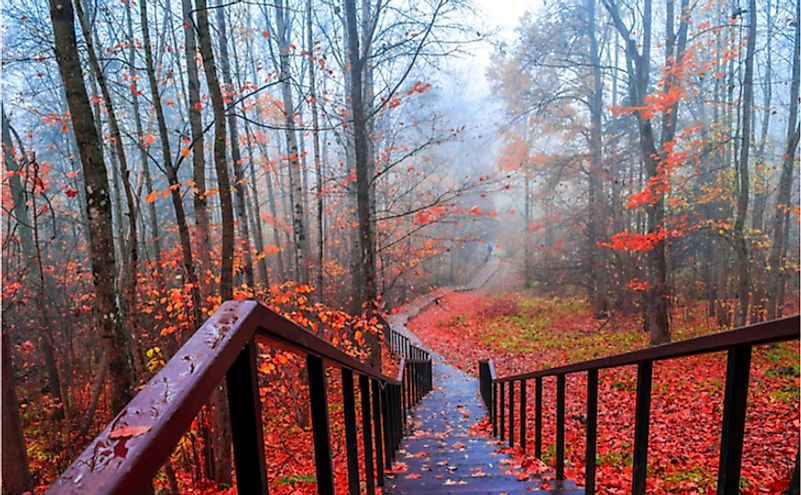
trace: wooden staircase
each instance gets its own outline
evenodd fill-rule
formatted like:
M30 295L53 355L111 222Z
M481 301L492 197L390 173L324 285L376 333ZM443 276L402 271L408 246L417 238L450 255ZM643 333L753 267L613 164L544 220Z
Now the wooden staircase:
M407 434L401 443L392 472L386 474L384 493L401 495L446 493L469 494L584 494L572 480L556 481L554 472L526 478L523 470L515 468L515 462L510 455L501 451L501 443L475 427L488 415L481 398L477 380L444 363L439 356L434 356L434 389L411 412Z

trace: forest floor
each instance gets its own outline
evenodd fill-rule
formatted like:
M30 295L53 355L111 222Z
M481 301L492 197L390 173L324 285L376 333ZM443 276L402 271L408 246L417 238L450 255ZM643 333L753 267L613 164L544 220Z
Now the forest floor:
M593 319L586 303L582 299L545 297L523 289L519 270L506 259L480 291L440 292L441 296L406 325L428 347L441 355L453 366L476 377L478 360L492 356L500 374L539 369L648 346L648 336L638 329L638 318L618 315L613 323ZM649 493L713 493L717 469L726 355L718 353L655 364L649 456ZM754 351L745 447L742 485L746 493L780 493L787 484L799 443L799 356L796 342L759 347ZM316 493L312 437L308 413L308 388L305 383L304 360L288 352L275 353L263 347L259 365L265 369L260 382L270 493ZM598 474L599 493L628 493L631 478L633 427L636 369L602 370L599 383ZM24 411L31 463L38 484L33 493L41 493L87 441L65 434L50 417L50 410L31 401ZM203 494L234 494L236 489L203 481L202 414L177 447L171 459L180 493ZM586 385L585 375L568 375L566 437L569 478L580 481L584 473L584 433ZM347 492L347 477L341 379L336 369L328 370L329 409L335 481L338 491ZM683 311L673 316L674 338L685 338L720 330L700 312ZM543 462L553 465L555 412L554 381L545 380ZM550 468L514 449L509 449L522 471L538 473ZM155 478L156 493L172 493L165 471ZM100 410L95 421L101 426L111 419L106 406ZM359 441L361 486L365 486L364 451ZM472 425L489 436L487 421ZM533 411L534 393L529 393L529 411ZM386 354L385 364L393 360Z
M454 366L476 377L478 361L492 356L499 375L530 371L646 347L649 337L638 329L638 318L618 315L615 322L595 321L586 302L580 299L542 297L523 289L506 264L482 291L448 294L408 323L408 328L427 345ZM648 493L710 493L714 491L718 461L726 356L717 353L655 363L649 447ZM787 486L799 444L799 357L796 342L756 347L753 358L741 486L745 493L780 493ZM628 493L631 484L636 374L634 367L601 371L599 382L597 477L600 493ZM566 444L567 478L583 480L586 397L586 374L567 376ZM551 465L555 452L555 379L544 380L543 416L543 461ZM719 331L712 322L690 310L673 316L674 340ZM541 465L514 448L521 469L542 469ZM533 411L534 392L529 394L528 411Z

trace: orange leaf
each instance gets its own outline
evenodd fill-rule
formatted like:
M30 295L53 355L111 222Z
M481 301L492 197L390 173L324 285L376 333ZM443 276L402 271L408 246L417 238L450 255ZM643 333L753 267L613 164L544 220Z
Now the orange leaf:
M113 439L135 437L150 431L151 427L149 426L126 426L124 427L118 428L110 432L109 438Z

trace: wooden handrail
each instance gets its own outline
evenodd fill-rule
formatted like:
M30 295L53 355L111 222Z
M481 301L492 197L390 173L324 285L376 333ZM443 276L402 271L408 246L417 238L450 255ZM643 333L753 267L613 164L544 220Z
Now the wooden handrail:
M780 319L675 342L655 346L644 349L537 371L496 378L497 382L514 381L550 376L638 364L647 361L656 361L722 351L741 344L760 345L799 337L799 314Z
M325 365L341 368L344 380L358 373L362 404L362 431L375 432L364 439L366 448L375 446L378 486L383 484L383 466L390 467L404 431L407 411L431 389L431 362L418 360L403 362L397 379L385 376L286 318L255 301L227 301L204 323L186 343L94 440L48 490L47 494L138 494L146 492L154 476L223 378L227 382L237 485L240 493L267 494L267 482L260 399L258 387L257 339L306 356L310 393L318 489L322 493L333 493L333 485ZM353 426L356 418L346 418L346 426ZM358 480L360 476L349 469L349 477ZM372 482L374 474L371 467L366 477ZM342 395L345 402L354 400L352 395ZM349 462L354 453L348 450Z

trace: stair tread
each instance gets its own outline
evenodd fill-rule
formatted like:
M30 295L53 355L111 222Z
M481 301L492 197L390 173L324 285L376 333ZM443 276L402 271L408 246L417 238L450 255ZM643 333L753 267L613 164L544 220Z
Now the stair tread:
M570 481L557 482L553 480L543 480L539 479L519 481L513 476L490 476L475 478L462 478L452 477L430 478L424 476L420 478L412 479L387 480L386 487L389 492L398 495L402 494L431 493L498 493L502 492L539 493L562 493L583 494L583 490L577 488L574 482Z

